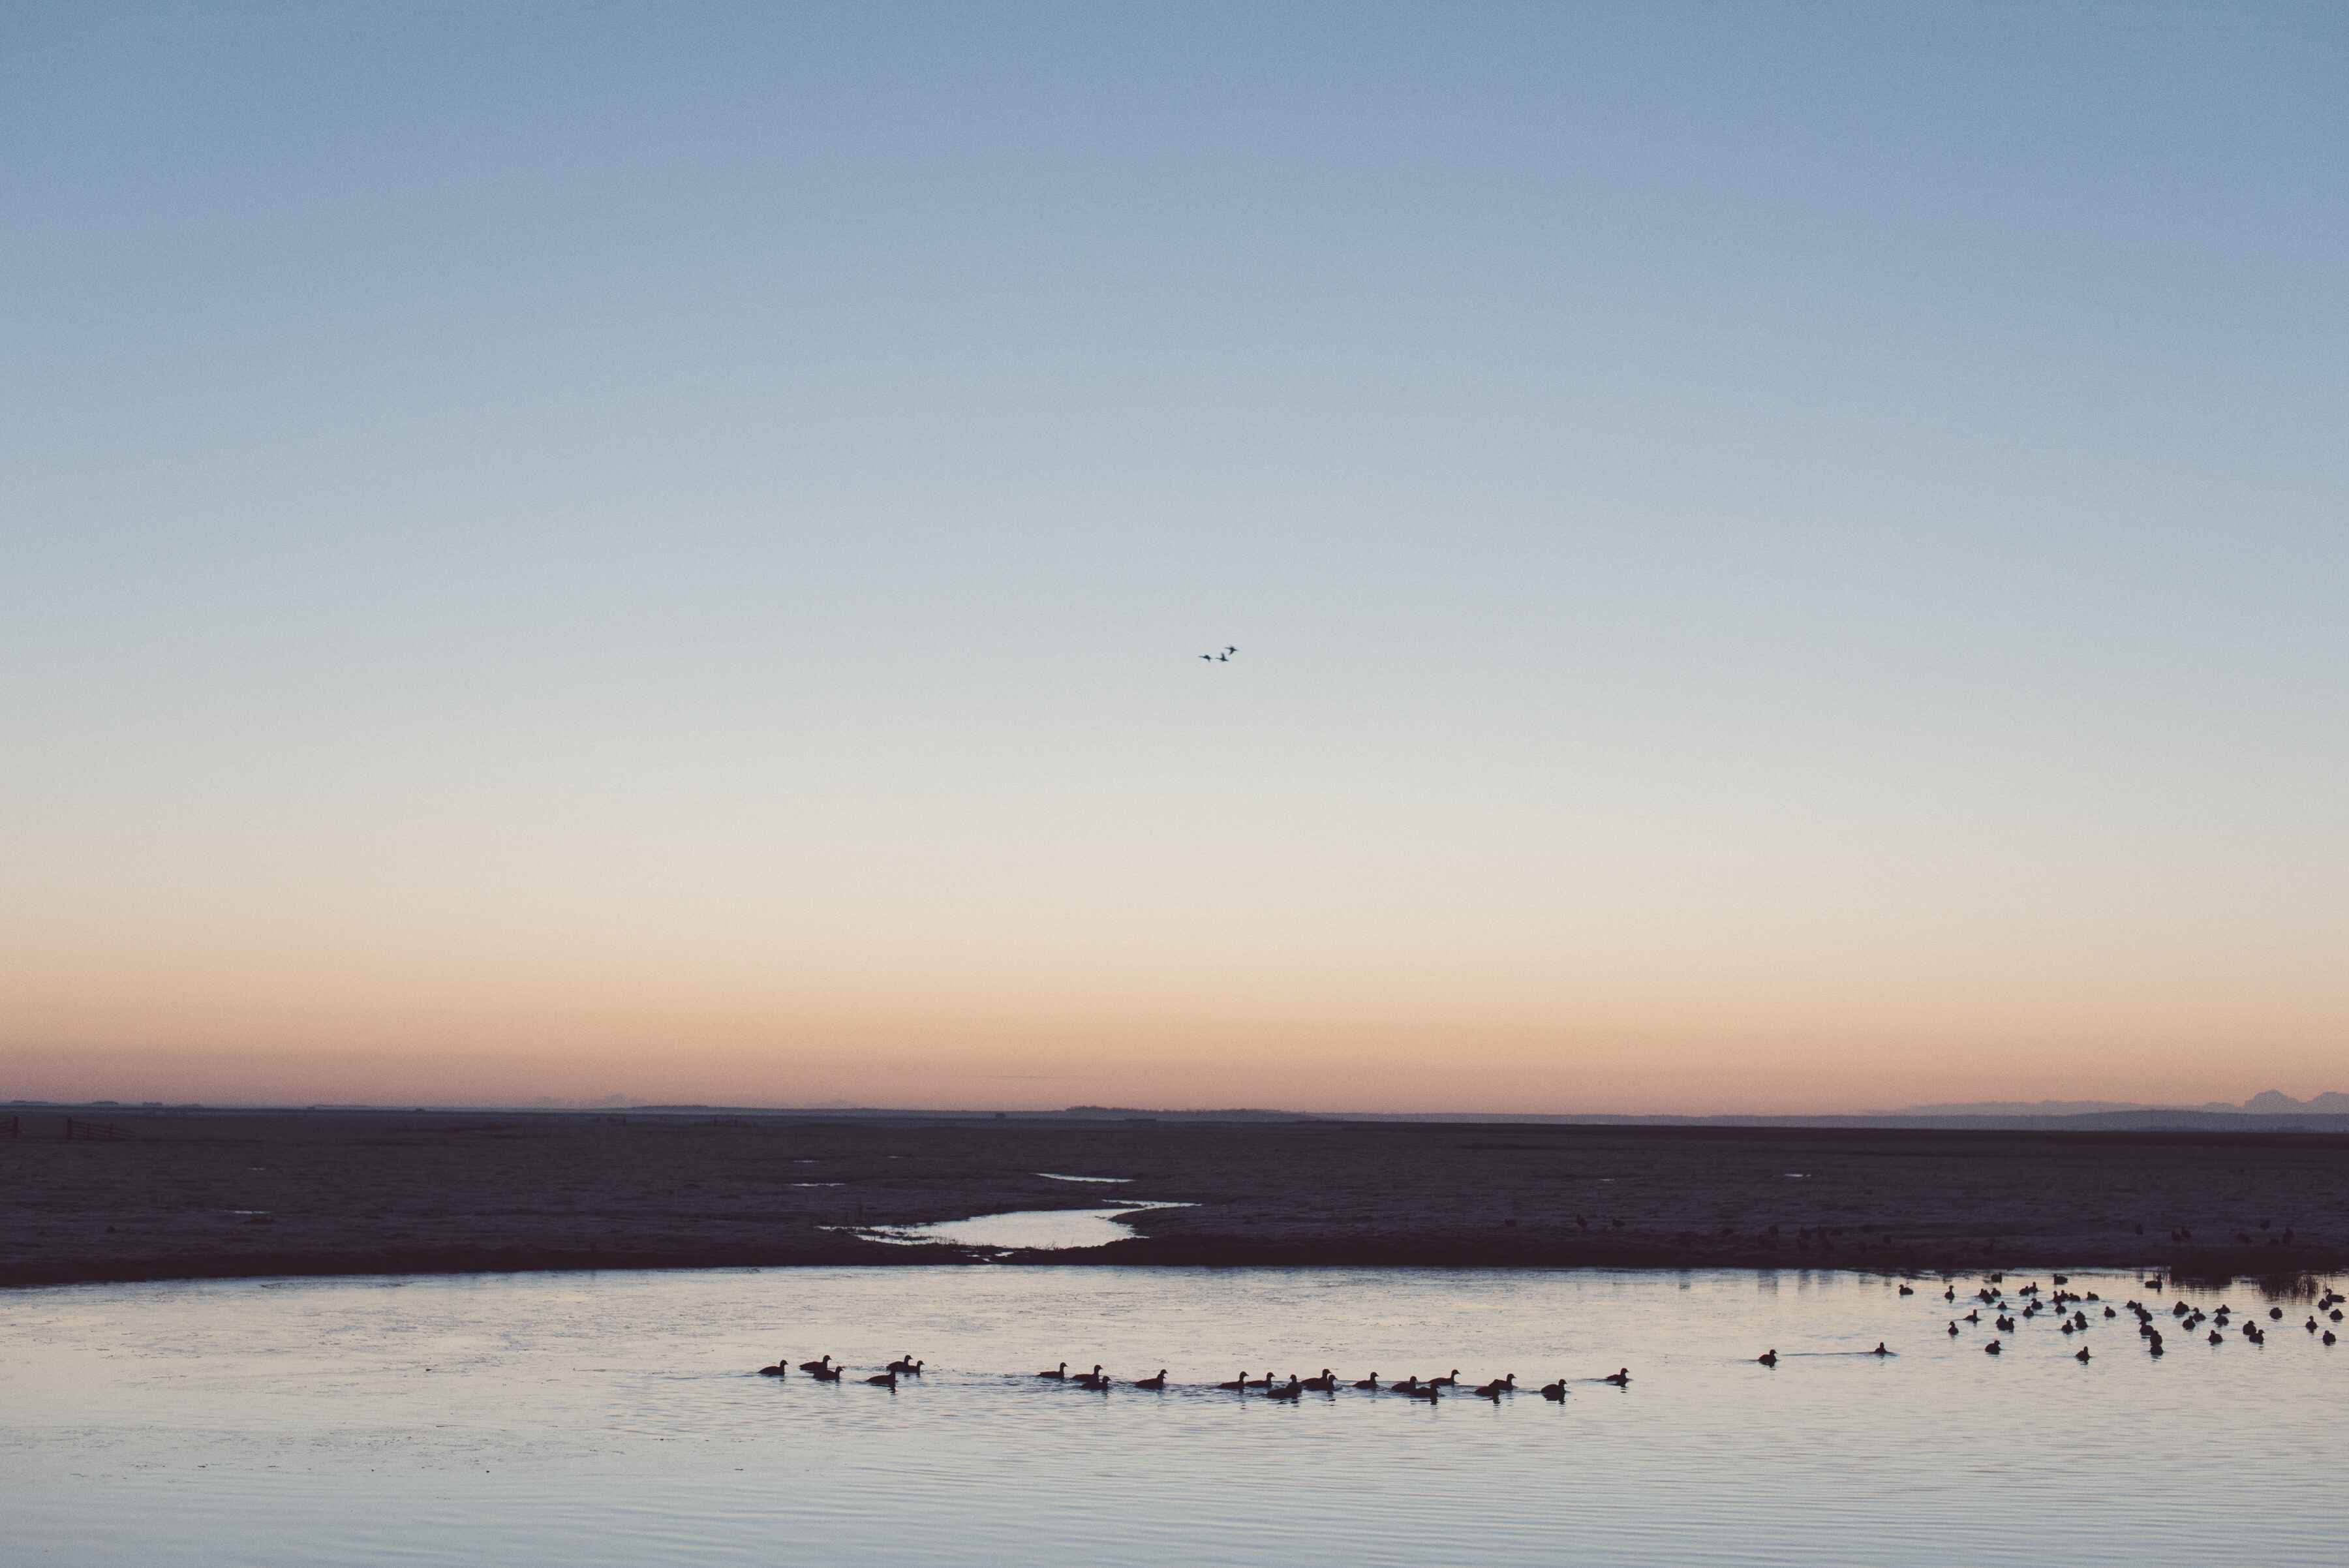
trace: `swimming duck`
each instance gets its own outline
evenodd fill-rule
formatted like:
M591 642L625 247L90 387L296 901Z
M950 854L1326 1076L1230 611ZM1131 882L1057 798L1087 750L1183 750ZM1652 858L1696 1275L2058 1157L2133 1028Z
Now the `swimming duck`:
M1166 1386L1166 1369L1161 1368L1154 1376L1135 1380L1133 1386L1139 1389L1155 1391L1164 1390Z
M1770 1367L1775 1367L1778 1360L1777 1353L1773 1347L1756 1359L1758 1364Z
M1497 1399L1500 1394L1515 1392L1513 1373L1502 1378L1494 1380L1477 1387L1475 1391L1479 1396Z
M1274 1376L1268 1372L1262 1378L1247 1381L1245 1386L1269 1390L1274 1385Z
M1619 1368L1618 1373L1606 1377L1601 1381L1619 1386L1626 1386L1631 1379L1627 1368Z
M812 1371L811 1376L820 1381L837 1383L841 1381L843 1369L836 1366L818 1366Z
M1105 1391L1111 1381L1103 1373L1100 1364L1096 1364L1091 1373L1079 1375L1071 1380L1088 1391Z
M830 1367L830 1359L827 1354L818 1361L799 1364L799 1369L805 1372L821 1375Z
M1324 1367L1319 1376L1304 1380L1301 1386L1307 1391L1328 1392L1333 1391L1336 1386L1336 1380L1330 1369Z
M1219 1383L1216 1386L1221 1390L1243 1392L1251 1386L1244 1370L1235 1380Z
M1878 1356L1889 1356L1892 1355L1884 1342L1879 1341L1878 1345L1868 1354Z
M1390 1385L1389 1391L1416 1396L1422 1389L1422 1386L1417 1376L1413 1375L1402 1381Z
M1267 1392L1268 1397L1278 1400L1296 1401L1300 1398L1303 1386L1297 1375L1292 1374L1287 1385L1278 1387L1268 1387Z
M1354 1382L1352 1386L1359 1390L1376 1392L1381 1388L1377 1376L1374 1371L1368 1378Z
M1061 1362L1056 1368L1040 1372L1036 1376L1041 1378L1054 1380L1067 1380L1067 1363Z
M1403 1393L1407 1397L1433 1403L1438 1401L1441 1391L1440 1387L1433 1384L1406 1387L1401 1385L1393 1386L1390 1391Z
M871 1386L885 1386L893 1391L896 1388L898 1377L895 1372L885 1372L884 1374L869 1376L864 1379L864 1383Z
M2321 1342L2324 1346L2333 1346L2336 1342L2336 1335L2333 1331L2327 1329L2322 1334Z
M1956 1337L1961 1334L1956 1323L1953 1319L1948 1325L1948 1334L1951 1337Z
M1456 1387L1457 1384L1459 1369L1454 1367L1448 1375L1430 1379L1428 1386L1437 1387Z
M886 1371L902 1375L921 1376L924 1363L919 1360L905 1357L888 1364Z
M2085 1364L2090 1361L2091 1357L2089 1350L2084 1345L2076 1354L2075 1358L2079 1362Z
M1539 1392L1544 1399L1554 1402L1562 1402L1568 1391L1562 1379L1542 1386Z
M779 1356L777 1364L758 1368L758 1376L782 1376L787 1375L788 1367L784 1357Z

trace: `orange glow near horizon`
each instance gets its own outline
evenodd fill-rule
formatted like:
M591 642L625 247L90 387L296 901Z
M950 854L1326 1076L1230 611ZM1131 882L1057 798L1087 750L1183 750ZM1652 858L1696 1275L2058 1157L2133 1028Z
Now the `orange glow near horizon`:
M1166 1108L1259 1106L1322 1111L1780 1113L1878 1110L1935 1101L2000 1099L2237 1100L2270 1085L2305 1095L2336 1085L2327 1020L2280 988L2249 1003L2154 953L2095 977L1988 950L1969 963L1879 953L1837 969L1787 950L1703 963L1688 952L1624 945L1570 962L1529 948L1416 965L1407 946L1286 950L1071 941L1068 949L909 940L890 950L894 971L853 940L771 955L512 944L502 953L464 940L441 951L358 949L321 931L235 950L183 933L145 950L67 948L19 930L11 946L26 961L0 984L8 1022L1 1097L276 1103L523 1103L533 1099L1042 1109L1083 1103ZM2256 1030L2268 1071L2256 1081L2214 1038Z

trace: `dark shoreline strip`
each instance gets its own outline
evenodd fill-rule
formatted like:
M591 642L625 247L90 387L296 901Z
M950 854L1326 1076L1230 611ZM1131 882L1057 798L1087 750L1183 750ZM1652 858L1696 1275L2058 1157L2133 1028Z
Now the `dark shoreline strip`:
M845 1240L844 1244L813 1246L566 1250L526 1246L84 1261L0 1269L0 1290L113 1283L616 1271L826 1267L895 1268L947 1265L1095 1268L1142 1267L1311 1269L1609 1270L1666 1272L1722 1269L1755 1272L1844 1272L1925 1278L2064 1270L2135 1272L2188 1282L2224 1283L2236 1279L2283 1282L2349 1271L2349 1258L2308 1251L2283 1258L2268 1249L2180 1253L2157 1262L2139 1257L2046 1257L2021 1249L1993 1256L1929 1256L1909 1251L1795 1260L1740 1249L1670 1254L1624 1249L1568 1254L1461 1244L1334 1242L1256 1244L1203 1240L1166 1242L1137 1239L1095 1248L1023 1251L936 1245L915 1249Z

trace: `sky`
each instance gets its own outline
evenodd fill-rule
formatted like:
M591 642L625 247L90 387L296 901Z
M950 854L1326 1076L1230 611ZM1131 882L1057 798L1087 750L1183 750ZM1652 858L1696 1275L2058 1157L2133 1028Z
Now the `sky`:
M0 7L0 1097L473 1103L574 1097L781 1105L1779 1112L2041 1096L2189 1101L2349 1087L2349 441L2347 16L2331 5L121 5Z

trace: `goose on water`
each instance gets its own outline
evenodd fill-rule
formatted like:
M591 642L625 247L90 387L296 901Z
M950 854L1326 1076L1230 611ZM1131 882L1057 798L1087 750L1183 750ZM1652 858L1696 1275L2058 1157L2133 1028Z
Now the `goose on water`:
M1380 1386L1377 1375L1373 1372L1365 1379L1355 1381L1352 1386L1355 1389L1374 1392L1379 1391Z
M1222 1390L1245 1392L1251 1385L1244 1370L1235 1380L1217 1383L1216 1387Z
M830 1367L830 1358L827 1354L817 1361L799 1364L799 1370L814 1374L821 1374Z
M869 1376L862 1380L867 1385L884 1386L895 1391L897 1386L898 1375L894 1372L885 1372L882 1374Z
M1154 1376L1135 1380L1133 1386L1136 1388L1154 1391L1164 1390L1166 1386L1166 1369L1161 1368Z
M1067 1380L1067 1364L1064 1360L1054 1369L1047 1370L1035 1374L1038 1377L1053 1380Z
M788 1367L785 1358L779 1355L778 1362L773 1365L758 1368L758 1376L781 1376L787 1375Z

